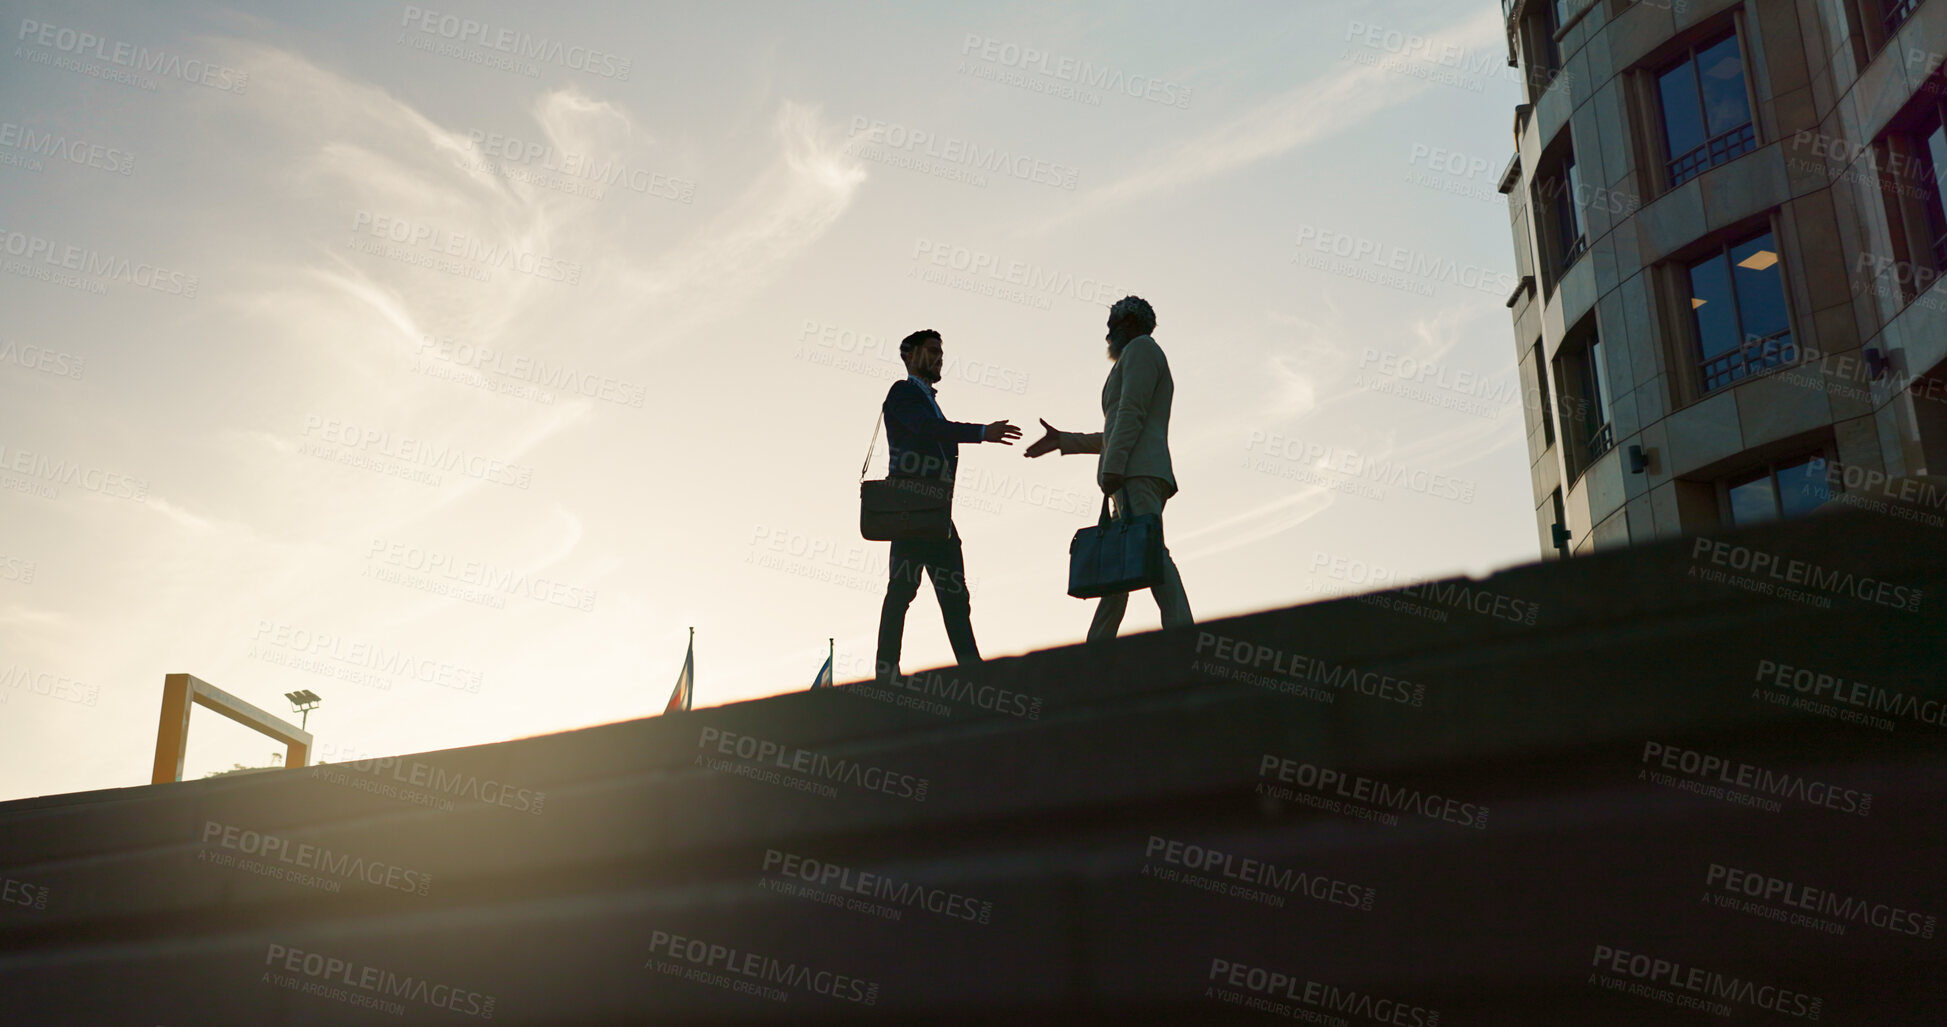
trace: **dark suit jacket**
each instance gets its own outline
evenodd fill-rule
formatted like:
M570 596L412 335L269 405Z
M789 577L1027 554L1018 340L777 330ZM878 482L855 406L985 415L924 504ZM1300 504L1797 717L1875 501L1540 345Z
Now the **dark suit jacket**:
M936 412L927 392L910 377L894 382L883 404L890 454L889 477L915 477L937 479L951 484L957 471L958 445L981 442L984 434L984 425L949 421Z

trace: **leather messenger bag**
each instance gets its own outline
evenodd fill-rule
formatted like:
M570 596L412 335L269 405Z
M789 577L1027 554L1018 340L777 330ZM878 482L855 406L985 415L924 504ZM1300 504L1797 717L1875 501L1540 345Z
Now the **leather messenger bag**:
M882 541L915 538L948 538L950 527L951 484L937 479L888 476L885 480L865 480L878 434L878 425L875 421L874 432L860 476L860 531L865 540Z
M1108 498L1105 494L1098 523L1077 531L1071 541L1068 595L1078 598L1094 598L1113 593L1133 591L1151 587L1161 582L1164 545L1161 516L1153 513L1110 519Z

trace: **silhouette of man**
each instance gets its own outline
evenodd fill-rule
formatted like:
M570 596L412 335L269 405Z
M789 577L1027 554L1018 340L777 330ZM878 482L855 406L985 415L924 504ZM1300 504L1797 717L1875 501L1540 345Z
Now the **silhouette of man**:
M1116 519L1153 513L1160 516L1166 502L1177 490L1168 448L1168 428L1174 384L1165 355L1151 334L1157 321L1150 303L1133 295L1116 302L1109 311L1105 340L1112 366L1100 397L1106 423L1103 433L1063 433L1041 419L1046 434L1026 449L1023 456L1034 458L1058 449L1062 454L1099 453L1098 482L1103 492L1112 497L1112 514ZM1177 568L1165 547L1162 581L1151 588L1165 628L1192 625L1193 617ZM1115 638L1126 609L1128 592L1107 594L1099 600L1087 637L1092 642Z
M960 445L987 441L1010 445L1022 432L1005 419L985 425L947 421L937 404L935 384L940 380L943 363L943 340L939 332L927 328L903 338L899 349L910 375L892 385L883 404L890 453L889 477L929 478L946 483L949 505ZM897 674L907 610L917 594L922 569L931 579L957 663L963 666L981 662L972 628L960 536L950 520L945 537L896 539L891 542L888 588L882 608L876 659L876 679L889 683Z

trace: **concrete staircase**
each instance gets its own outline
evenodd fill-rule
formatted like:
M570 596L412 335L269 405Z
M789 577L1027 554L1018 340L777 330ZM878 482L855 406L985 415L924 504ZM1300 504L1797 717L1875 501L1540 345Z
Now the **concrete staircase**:
M128 1025L810 1023L1342 1022L1355 1025L1716 1023L1699 1005L1722 1002L1732 1022L1902 1025L1947 1023L1947 976L1934 918L1947 909L1947 853L1946 533L1878 511L1844 510L1803 521L1286 609L924 675L892 693L855 685L492 745L345 764L0 803L0 1023Z

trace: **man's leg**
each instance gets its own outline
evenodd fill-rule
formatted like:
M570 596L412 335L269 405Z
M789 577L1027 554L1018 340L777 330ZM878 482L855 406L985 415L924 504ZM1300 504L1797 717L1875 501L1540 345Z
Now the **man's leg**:
M970 598L964 568L964 556L961 542L956 529L947 540L929 543L930 551L927 566L942 613L946 631L958 665L965 666L981 662L971 623Z
M1127 591L1103 595L1098 600L1087 635L1087 641L1092 642L1112 640L1118 635L1120 624L1125 614L1128 598ZM1132 501L1131 494L1125 481L1125 487L1111 496L1111 517L1119 520L1129 514Z
M882 606L875 669L875 680L887 682L897 675L907 610L917 594L919 577L923 563L915 549L924 545L920 540L899 539L891 542L888 588Z
M1105 595L1099 598L1087 636L1088 641L1093 642L1115 639L1126 609L1128 592L1119 592Z
M1195 621L1177 569L1166 548L1163 557L1163 581L1152 589L1160 611L1163 628L1189 627Z
M1162 580L1150 589L1160 609L1163 626L1167 628L1193 624L1193 618L1179 574L1166 547L1163 551ZM1112 514L1117 519L1151 513L1161 515L1165 502L1161 480L1149 477L1134 477L1126 480L1123 490L1112 497ZM1106 595L1100 599L1087 637L1091 641L1114 639L1126 609L1128 592Z
M1162 580L1150 589L1160 611L1162 626L1168 628L1188 626L1195 623L1178 570L1166 546L1162 549ZM1159 478L1141 477L1130 480L1140 498L1132 498L1131 505L1135 513L1154 512L1161 516L1167 501L1163 494L1163 483Z

